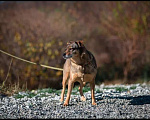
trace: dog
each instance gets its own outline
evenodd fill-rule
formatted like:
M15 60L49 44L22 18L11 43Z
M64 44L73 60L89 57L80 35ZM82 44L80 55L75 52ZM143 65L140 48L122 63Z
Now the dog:
M79 40L74 42L72 41L68 42L67 45L66 49L63 55L63 58L66 59L65 64L64 62L63 72L63 76L62 87L61 97L60 101L63 102L64 98L65 89L67 84L68 84L68 90L66 99L63 105L66 106L69 104L70 96L71 96L71 92L75 82L79 82L80 83L79 90L81 97L81 101L86 101L86 99L83 94L82 88L85 86L86 82L89 82L90 84L91 91L92 105L96 105L95 97L94 95L95 83L95 79L97 72L97 66L96 61L93 55L90 51L88 51L84 45L82 40Z

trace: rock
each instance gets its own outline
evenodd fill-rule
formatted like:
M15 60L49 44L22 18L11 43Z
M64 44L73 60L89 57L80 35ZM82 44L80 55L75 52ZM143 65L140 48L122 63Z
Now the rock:
M86 101L84 102L80 100L80 96L79 94L75 95L71 95L71 99L69 104L70 105L65 107L64 108L63 103L59 102L60 96L60 95L53 93L45 93L46 96L41 97L42 93L36 91L32 91L33 93L37 93L38 94L30 98L27 97L28 93L24 92L20 92L17 94L21 95L25 95L23 96L25 97L16 99L14 94L14 96L6 97L1 97L0 106L0 118L5 119L21 119L19 118L26 119L50 119L48 118L56 119L73 118L71 119L79 118L83 119L84 118L97 119L101 118L106 119L124 119L128 118L133 119L139 118L142 119L144 118L149 119L150 117L150 104L150 86L145 84L139 85L141 84L123 85L110 85L106 86L103 84L95 88L102 92L95 92L95 95L97 106L93 106L91 103L91 92L89 91L85 93L84 94L86 98ZM116 87L122 87L129 90L128 91L117 92L115 88ZM136 113L141 113L139 114Z

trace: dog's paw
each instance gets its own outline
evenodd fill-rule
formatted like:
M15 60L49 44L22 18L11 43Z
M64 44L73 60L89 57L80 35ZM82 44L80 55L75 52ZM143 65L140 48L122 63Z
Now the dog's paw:
M81 98L81 101L86 101L86 99L83 95Z
M68 103L65 102L63 105L64 106L68 106Z
M92 101L92 105L97 105L97 103L93 102Z
M60 102L63 102L63 99L60 99Z

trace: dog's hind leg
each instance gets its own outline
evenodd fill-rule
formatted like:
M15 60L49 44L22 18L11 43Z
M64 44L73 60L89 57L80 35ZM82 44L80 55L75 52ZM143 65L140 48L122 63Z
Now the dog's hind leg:
M95 85L95 80L91 82L90 81L91 94L92 101L92 105L96 105L94 93Z
M86 99L83 94L83 90L82 90L86 83L81 81L80 79L79 84L80 82L79 90L81 97L81 101L86 101Z
M64 95L67 82L69 76L69 72L65 72L67 73L64 73L63 77L62 86L63 87L62 90L61 97L60 101L62 102L64 99Z

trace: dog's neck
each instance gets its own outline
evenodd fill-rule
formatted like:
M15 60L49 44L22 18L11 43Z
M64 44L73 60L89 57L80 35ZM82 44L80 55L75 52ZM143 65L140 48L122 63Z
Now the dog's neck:
M81 59L81 57L77 56L72 58L71 57L71 61L76 64L78 65L82 65L83 63Z
M84 50L80 56L77 56L73 58L71 58L71 61L76 64L79 65L83 66L89 63L90 61L91 63L91 59L90 59L86 49L85 47Z

